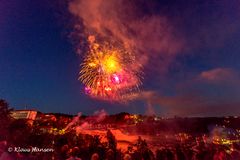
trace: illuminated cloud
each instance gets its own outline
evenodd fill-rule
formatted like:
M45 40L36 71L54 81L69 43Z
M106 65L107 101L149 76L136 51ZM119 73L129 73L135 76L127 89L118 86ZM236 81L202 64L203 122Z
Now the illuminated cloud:
M216 68L211 70L205 71L204 71L200 74L200 78L203 80L214 82L228 81L237 80L239 78L237 74L233 69L227 68Z
M157 111L159 107L165 112L155 112L155 114L158 114L164 116L169 116L171 117L176 115L177 116L214 116L235 115L239 115L240 113L239 109L240 105L240 101L239 99L240 97L224 98L220 96L219 97L215 97L208 94L206 95L199 93L191 93L187 94L179 94L175 96L164 96L156 95L153 97L145 99L147 103L147 111L148 113L150 108L152 114L156 109Z
M164 112L157 113L166 116L172 116L176 115L181 116L217 116L232 115L236 115L240 114L240 109L239 111L240 103L240 78L238 72L230 68L217 68L202 72L194 78L185 82L180 82L176 86L174 95L170 96L167 96L163 94L159 94L158 91L147 91L143 92L139 95L139 99L145 101L147 105L147 109L157 108L161 107Z
M82 22L84 26L84 34L96 34L101 37L111 39L122 42L126 48L137 54L138 59L143 65L150 59L156 58L159 56L164 57L160 63L166 65L171 61L179 51L183 49L184 42L180 35L179 36L172 24L165 16L161 15L149 15L143 12L141 7L136 7L136 4L132 2L123 0L116 1L112 0L94 0L90 1L78 0L74 0L69 3L69 10L72 14L76 16L79 22L74 25L79 26ZM82 30L77 32L83 32Z

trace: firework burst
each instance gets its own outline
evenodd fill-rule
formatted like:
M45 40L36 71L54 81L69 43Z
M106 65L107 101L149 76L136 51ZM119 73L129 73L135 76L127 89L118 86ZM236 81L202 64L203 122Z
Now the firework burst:
M131 94L137 91L138 87L141 82L139 76L139 67L136 67L135 58L131 53L126 51L124 48L119 45L115 46L111 45L108 43L96 43L94 37L90 36L89 39L89 51L85 57L83 63L81 64L82 68L80 72L80 76L79 78L85 86L85 92L90 95L94 97L109 100L123 100L126 95Z

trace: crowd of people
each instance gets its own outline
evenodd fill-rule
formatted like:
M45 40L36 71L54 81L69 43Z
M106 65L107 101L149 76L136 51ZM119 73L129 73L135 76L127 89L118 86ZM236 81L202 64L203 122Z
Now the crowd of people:
M139 137L135 144L129 144L128 149L122 150L117 147L117 142L114 135L108 130L106 136L107 141L102 142L100 137L95 135L96 136L89 135L77 134L73 132L70 132L63 135L53 135L49 134L37 135L26 135L28 139L14 141L9 139L4 141L0 142L0 160L62 160L240 160L240 147L238 143L233 143L229 145L225 145L209 143L204 143L204 141L198 140L191 143L183 143L169 144L163 145L159 147L155 151L151 150L146 141ZM23 148L29 148L37 146L40 148L52 148L53 150L46 152L36 152L18 151L14 148L19 146L19 145ZM21 139L21 136L16 138ZM9 148L13 149L11 151L10 152ZM8 137L13 139L13 137Z
M42 128L37 125L30 124L24 120L15 120L11 119L5 102L0 100L0 119L1 123L0 128L0 160L240 160L240 148L239 141L232 142L228 144L217 144L210 141L205 141L203 137L197 135L197 138L193 138L189 141L173 141L170 143L162 143L157 147L150 146L145 140L140 137L138 139L135 143L129 143L127 149L121 149L118 145L117 137L109 129L106 133L104 139L98 135L92 135L80 133L73 129L67 131L63 133L48 132L51 130L49 129L42 130Z

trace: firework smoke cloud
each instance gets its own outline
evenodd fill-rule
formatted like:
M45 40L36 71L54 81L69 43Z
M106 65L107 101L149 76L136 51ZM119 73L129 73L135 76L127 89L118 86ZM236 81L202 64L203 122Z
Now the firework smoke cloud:
M149 58L155 58L160 54L165 53L164 57L165 59L163 63L171 61L172 57L182 46L176 38L170 34L173 30L168 23L166 18L159 16L154 16L141 14L137 15L136 13L141 13L141 7L137 7L134 3L122 0L118 1L92 0L94 1L73 0L69 5L69 10L78 19L74 27L78 29L80 25L83 25L85 31L76 31L78 36L83 34L86 38L89 46L88 50L90 50L87 54L83 54L85 57L83 68L80 72L80 79L86 86L85 90L87 93L96 97L102 97L113 100L130 99L134 96L141 82L142 74L142 68L147 63ZM77 50L81 50L80 46Z

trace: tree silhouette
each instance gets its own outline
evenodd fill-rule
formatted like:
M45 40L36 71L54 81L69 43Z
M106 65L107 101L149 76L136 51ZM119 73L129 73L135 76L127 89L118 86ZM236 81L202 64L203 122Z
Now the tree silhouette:
M150 160L154 159L154 155L152 151L148 148L147 142L145 140L141 140L143 139L139 136L139 137L135 146L136 146L137 150L133 153L133 159L137 159Z
M114 136L110 130L108 130L107 133L108 147L108 148L114 150L112 151L116 151L116 148L117 144L115 136Z
M8 134L8 129L12 119L10 115L10 113L12 110L9 106L7 102L5 100L1 99L0 100L0 123L1 121L0 130L0 140L6 139L6 137Z
M26 122L28 121L24 119L16 119L18 120L13 120L11 124L9 126L9 135L8 142L9 142L17 146L27 146L28 142L27 144L31 131L30 125Z

